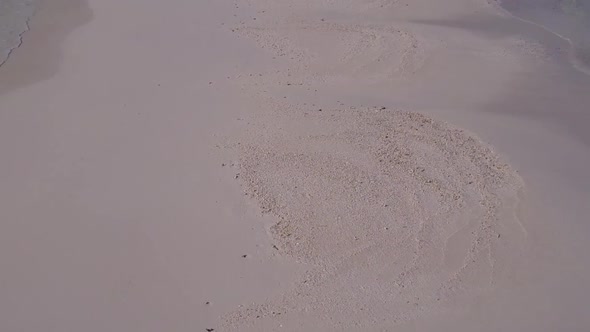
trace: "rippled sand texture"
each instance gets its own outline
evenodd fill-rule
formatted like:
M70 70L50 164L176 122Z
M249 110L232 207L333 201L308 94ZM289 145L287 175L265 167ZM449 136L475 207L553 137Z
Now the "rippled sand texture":
M287 57L292 64L286 76L279 77L284 81L303 84L349 83L353 81L357 84L373 82L384 79L401 78L411 74L419 68L423 61L423 57L418 46L418 41L410 32L391 27L368 26L327 23L301 23L292 25L279 24L274 27L252 25L233 30L253 40L261 47L267 49L277 57Z
M247 193L258 201L263 211L274 214L278 221L270 230L279 252L314 266L293 293L252 313L239 313L230 321L241 323L243 319L264 318L274 311L312 321L330 316L334 328L348 328L352 322L364 327L377 327L385 316L388 322L402 321L432 310L439 304L457 300L461 296L481 293L493 286L496 274L503 274L505 246L516 248L525 235L521 230L502 239L504 231L517 229L518 221L514 214L507 218L505 212L516 208L522 183L517 174L478 139L463 131L416 113L383 109L305 111L277 105L277 114L271 116L282 118L280 129L260 128L264 133L243 148L241 176Z
M248 78L242 82L248 94L255 97L262 106L240 146L242 156L240 177L246 194L255 199L263 212L274 216L277 222L269 228L278 253L310 266L305 278L283 295L239 310L226 318L226 327L240 330L249 327L255 330L278 327L347 330L358 328L386 328L421 315L459 306L467 300L492 289L498 278L504 277L527 236L517 217L517 209L523 182L513 169L475 136L452 126L418 113L377 107L370 108L344 105L337 109L320 109L268 97L267 91L279 85L348 85L403 79L420 70L427 52L414 32L393 26L361 26L357 24L312 23L293 20L287 23L242 25L232 30L277 57L286 57L287 69ZM360 2L365 6L374 2Z
M246 1L239 1L236 3L241 3L246 2L254 5L258 7L273 11L275 13L281 11L285 14L284 9L297 10L295 11L308 10L312 10L316 11L321 10L337 9L339 11L347 11L357 13L361 13L370 10L388 8L397 4L398 4L399 0L321 0L313 1L305 0L301 1L283 0L248 0Z

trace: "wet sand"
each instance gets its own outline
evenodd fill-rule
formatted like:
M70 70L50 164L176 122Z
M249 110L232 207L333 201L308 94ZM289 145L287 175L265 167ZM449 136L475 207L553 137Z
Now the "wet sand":
M545 0L541 1L521 0L516 1L499 1L500 5L516 17L530 23L538 25L557 35L559 37L565 39L571 44L572 52L572 61L582 70L588 74L590 70L590 1L586 0Z
M584 308L590 274L590 260L586 258L590 193L588 115L590 79L569 63L568 43L543 28L508 15L491 2L475 0L419 1L277 1L261 0L163 4L155 1L91 1L87 4L63 0L65 7L47 7L34 19L22 45L0 70L0 151L3 155L1 201L0 261L6 268L2 278L1 325L8 330L243 331L277 330L490 331L579 331L590 327ZM78 8L54 31L33 28L67 8ZM35 52L50 38L59 42L54 57L44 61Z

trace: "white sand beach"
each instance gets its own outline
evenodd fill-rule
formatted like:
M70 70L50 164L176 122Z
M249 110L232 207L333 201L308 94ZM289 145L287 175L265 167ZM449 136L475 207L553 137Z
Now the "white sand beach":
M137 0L59 0L39 3L19 41L0 67L0 295L0 331L584 331L590 329L585 303L590 296L590 244L586 239L590 231L590 130L590 80L571 39L532 19L521 8L505 10L496 1L478 0L298 0L141 1Z

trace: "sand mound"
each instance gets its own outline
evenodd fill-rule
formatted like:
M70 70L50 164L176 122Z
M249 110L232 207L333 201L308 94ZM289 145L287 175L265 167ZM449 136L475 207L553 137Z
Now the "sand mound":
M287 59L291 67L288 73L290 80L307 84L327 83L366 82L405 77L413 74L422 66L424 59L418 40L411 32L391 27L348 25L329 23L316 24L306 23L279 24L274 27L253 25L234 28L233 31L256 42L258 46L271 52L277 57Z
M380 10L391 7L398 4L399 0L302 0L298 1L288 0L249 0L249 2L254 4L258 7L272 10L288 8L291 10L303 10L310 11L333 10L357 13L372 10Z
M380 109L307 111L277 106L280 110L257 122L250 142L242 143L241 177L245 192L256 199L263 211L275 215L278 221L270 230L279 252L313 266L305 280L283 298L239 312L228 318L229 327L234 323L268 324L279 313L282 323L291 319L319 323L322 317L331 317L325 328L352 328L342 322L354 322L359 326L378 327L384 316L390 321L402 321L432 310L440 303L457 301L462 297L489 289L503 269L503 254L496 247L510 245L505 241L522 241L524 234L507 239L500 236L505 229L515 229L514 209L522 183L518 175L488 147L470 134L417 113Z

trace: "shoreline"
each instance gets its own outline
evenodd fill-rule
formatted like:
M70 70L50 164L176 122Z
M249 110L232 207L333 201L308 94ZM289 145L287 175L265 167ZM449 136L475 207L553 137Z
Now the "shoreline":
M26 17L22 23L24 26L21 31L17 33L16 40L13 44L8 47L6 51L2 51L5 53L0 61L0 66L6 62L14 50L22 45L22 38L23 34L29 30L29 22L31 18L34 14L35 10L33 10L30 16ZM13 11L8 11L8 19L10 15L16 15L16 14L13 8ZM7 27L2 27L5 29Z
M27 21L28 29L22 33L20 45L12 49L8 58L0 66L0 96L14 89L18 89L37 82L51 78L57 72L61 59L61 45L65 40L70 32L92 20L93 15L85 0L60 0L51 2L41 1L33 14ZM36 52L42 48L43 52Z
M538 27L551 34L567 42L568 43L569 51L568 53L569 61L573 67L581 72L586 75L590 75L590 63L586 64L581 61L576 53L577 48L575 44L572 39L553 30L545 25L520 17L518 15L511 12L500 4L496 4L497 9L504 14L516 20Z

